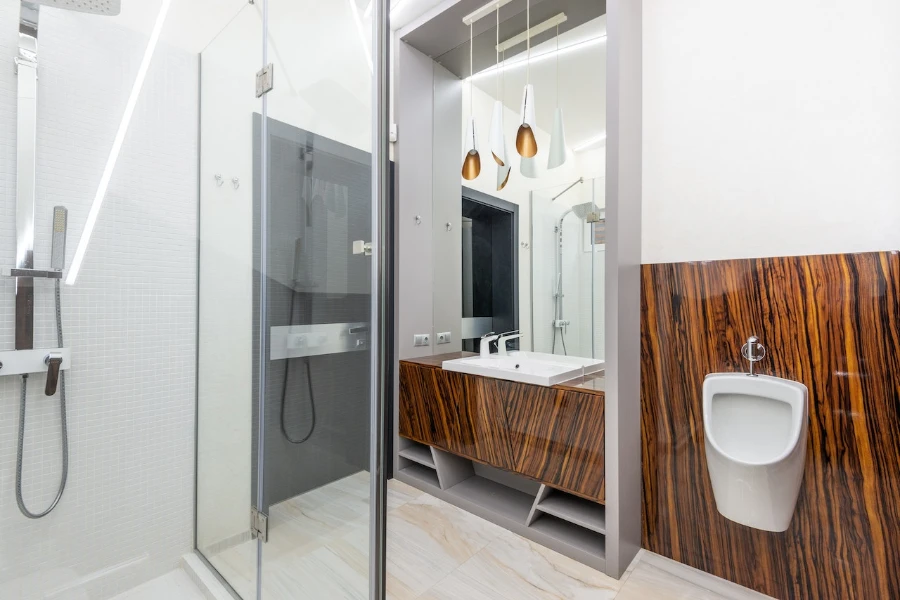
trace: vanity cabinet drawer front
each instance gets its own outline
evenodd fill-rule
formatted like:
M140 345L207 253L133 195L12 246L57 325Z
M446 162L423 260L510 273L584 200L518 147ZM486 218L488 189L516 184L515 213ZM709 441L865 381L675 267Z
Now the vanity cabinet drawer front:
M400 362L399 435L490 465L521 474L548 485L596 501L603 501L605 496L604 465L604 398L598 395L570 390L531 385L465 374Z
M440 369L423 368L401 362L400 367L399 412L399 433L405 437L430 445L451 449L450 440L458 436L455 415L451 413L452 403L448 403L446 398L441 395L443 380Z
M499 392L503 396L514 460L514 471L553 486L593 500L603 501L605 496L605 449L604 399L595 395L515 383L498 381Z
M399 426L401 435L454 453L509 470L514 466L501 397L486 391L483 378L432 368L414 366L401 362Z

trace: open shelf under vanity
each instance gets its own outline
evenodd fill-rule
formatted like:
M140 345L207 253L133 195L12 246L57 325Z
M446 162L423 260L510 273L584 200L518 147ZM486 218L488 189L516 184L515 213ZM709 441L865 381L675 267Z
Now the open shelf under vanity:
M605 546L606 526L604 505L538 482L530 478L481 463L401 436L398 449L399 467L396 477L400 480L522 536L599 570L605 568Z

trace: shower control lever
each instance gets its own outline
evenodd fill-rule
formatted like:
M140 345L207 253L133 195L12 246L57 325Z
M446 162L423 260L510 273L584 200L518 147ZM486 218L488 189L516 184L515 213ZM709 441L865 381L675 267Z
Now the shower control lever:
M48 368L45 389L45 396L52 396L56 394L58 383L60 370L63 360L63 356L61 353L51 352L46 357L44 361Z

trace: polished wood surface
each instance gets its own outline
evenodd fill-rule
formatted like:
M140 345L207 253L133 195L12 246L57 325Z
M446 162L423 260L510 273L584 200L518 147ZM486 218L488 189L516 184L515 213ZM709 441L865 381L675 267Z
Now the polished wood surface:
M604 398L602 393L531 385L446 371L431 364L423 364L413 361L400 361L399 435L487 464L521 474L546 484L601 503L604 498Z
M900 599L900 304L900 253L873 253L649 265L642 266L642 345L643 547L655 552L780 599ZM705 460L702 409L702 382L707 373L747 370L739 350L750 334L758 336L769 354L758 366L758 372L803 382L809 389L809 433L807 461L800 495L790 528L784 533L762 532L728 521L717 512Z
M551 387L558 389L572 390L596 394L603 396L605 393L605 376L603 372L599 372L585 376L579 376ZM462 351L429 356L406 359L402 361L406 363L437 368L441 368L444 361L477 356L477 353Z
M400 433L407 437L511 471L514 465L507 429L500 425L506 421L500 396L485 391L484 378L400 362Z
M589 499L603 502L605 495L605 468L604 403L596 395L552 388L550 393L544 392L547 388L499 380L485 380L491 382L492 392L503 398L513 452L516 461L514 470L555 487L566 490Z

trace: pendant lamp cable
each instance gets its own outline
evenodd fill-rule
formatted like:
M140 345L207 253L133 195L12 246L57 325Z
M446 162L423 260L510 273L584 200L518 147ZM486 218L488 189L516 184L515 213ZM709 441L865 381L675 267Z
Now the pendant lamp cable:
M473 77L473 42L474 38L473 31L473 23L470 23L470 76L469 80L470 84L470 118L474 118L473 99L473 84L474 86ZM473 126L473 148L475 148L475 138L476 134Z
M527 0L526 7L526 28L527 32L526 36L527 44L527 52L526 75L526 84L530 83L530 0Z
M556 54L555 58L556 66L556 105L559 109L559 57L559 24L557 24L556 29Z
M499 59L500 55L499 46L499 23L500 25L499 16L499 4L498 2L496 12L496 44L495 48L496 52L496 63L497 79L496 83L497 93L497 98L500 99L501 88L500 77L500 70Z

